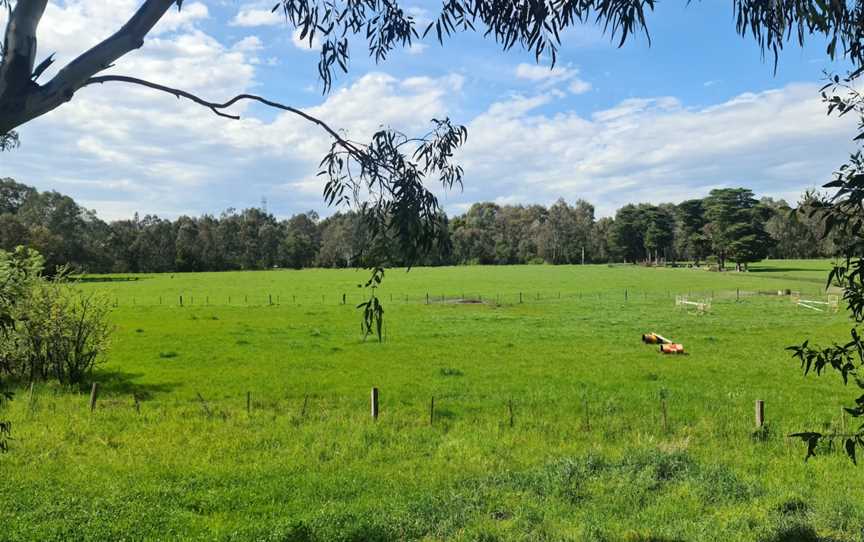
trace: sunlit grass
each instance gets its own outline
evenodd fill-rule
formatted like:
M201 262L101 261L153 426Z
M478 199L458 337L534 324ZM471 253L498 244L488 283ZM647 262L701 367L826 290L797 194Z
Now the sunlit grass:
M521 539L530 540L858 540L864 523L862 474L839 454L825 453L805 464L801 446L783 437L792 431L840 425L840 407L855 391L839 389L836 377L804 378L783 348L804 339L843 340L849 327L845 316L798 310L786 296L755 295L787 288L817 296L829 262L766 263L747 274L625 267L462 267L389 272L380 294L385 303L387 342L362 341L357 310L363 272L325 270L142 276L138 281L86 283L83 287L108 291L119 307L113 312L117 328L110 360L93 374L101 388L97 411L89 413L86 394L38 384L31 400L23 387L6 413L15 422L12 452L0 459L4 479L0 487L0 537L16 540L154 538L265 540ZM638 339L651 330L684 343L689 356L664 357ZM674 308L676 293L714 299L711 313L701 316ZM769 427L766 440L753 439L753 403L764 399ZM382 411L376 423L369 416L369 390L379 387ZM660 394L667 398L668 431L663 428ZM449 300L483 297L484 303L461 304ZM435 419L430 426L430 399L435 396Z

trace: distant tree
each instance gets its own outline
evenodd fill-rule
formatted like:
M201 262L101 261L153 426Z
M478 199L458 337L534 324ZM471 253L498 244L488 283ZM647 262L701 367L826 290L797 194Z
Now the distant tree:
M674 216L671 210L666 206L662 207L654 206L646 206L639 211L642 213L642 222L644 230L643 235L643 242L649 261L653 258L654 262L660 264L661 254L665 255L673 245L674 238L675 222Z
M628 204L617 210L614 221L612 238L617 252L627 262L635 263L643 259L645 254L643 213L635 204Z
M17 214L26 201L36 195L36 190L32 187L17 182L13 179L9 178L0 178L0 215L5 214Z
M603 217L596 221L592 229L591 238L591 250L592 256L591 261L598 262L609 262L613 260L615 256L613 251L614 247L613 235L614 229L614 220L610 217Z
M199 231L196 222L192 219L186 216L181 216L175 224L176 231L175 248L176 256L174 265L172 268L182 272L199 271L203 268L201 260L201 248L199 242Z
M704 201L705 213L708 220L706 231L722 272L729 258L736 263L736 269L746 268L747 263L764 259L772 242L764 229L764 224L767 219L766 209L759 206L751 190L743 188L713 189Z
M0 250L12 251L15 247L29 244L29 232L27 226L16 215L9 213L4 214L0 214Z
M279 248L279 258L284 266L298 269L314 265L315 257L319 250L321 241L318 225L318 215L314 210L292 216L284 225L285 236L281 241Z
M706 221L703 200L699 199L692 199L681 202L676 208L676 248L681 256L691 260L698 266L700 262L708 253L710 249L710 241L706 235L705 230Z

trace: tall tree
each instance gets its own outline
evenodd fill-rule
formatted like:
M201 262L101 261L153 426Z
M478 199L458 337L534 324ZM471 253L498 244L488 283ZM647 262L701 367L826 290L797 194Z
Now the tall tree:
M643 220L643 214L635 204L628 204L617 210L614 221L612 238L614 242L615 249L626 262L634 263L640 261L645 255Z
M707 217L706 231L710 239L714 253L717 257L719 269L724 270L728 259L735 261L738 269L743 264L765 258L770 241L763 227L765 217L764 208L760 208L751 190L743 188L713 189L704 201L706 219Z

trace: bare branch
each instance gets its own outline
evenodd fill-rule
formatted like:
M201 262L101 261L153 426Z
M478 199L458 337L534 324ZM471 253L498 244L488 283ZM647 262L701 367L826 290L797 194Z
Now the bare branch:
M323 121L306 113L299 109L252 94L240 94L224 102L215 102L204 99L187 91L162 85L134 77L115 75L91 77L82 86L112 82L121 82L138 85L170 94L179 99L184 98L209 109L216 115L234 120L239 120L240 116L227 113L223 111L242 101L254 101L273 108L289 112L319 126L331 136L340 146L353 155L358 156L362 153L354 144L343 137L335 130Z

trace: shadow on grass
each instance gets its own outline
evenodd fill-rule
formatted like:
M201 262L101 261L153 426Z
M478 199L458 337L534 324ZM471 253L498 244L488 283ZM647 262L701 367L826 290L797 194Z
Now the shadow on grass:
M93 283L116 282L133 282L137 281L142 280L142 277L109 277L76 277L74 282L87 283Z
M810 268L790 267L751 267L748 272L751 273L777 273L800 272L819 272L823 270ZM826 275L828 270L825 268Z
M765 539L765 542L839 542L839 540L832 537L820 537L816 531L810 525L804 524L798 524L783 528L769 538Z
M168 393L180 387L181 383L170 382L156 383L139 383L134 381L145 375L142 373L134 373L119 371L100 371L94 373L91 381L99 384L100 390L109 394L116 394L121 395L126 394L130 395L134 394L139 400L149 400L156 394Z

